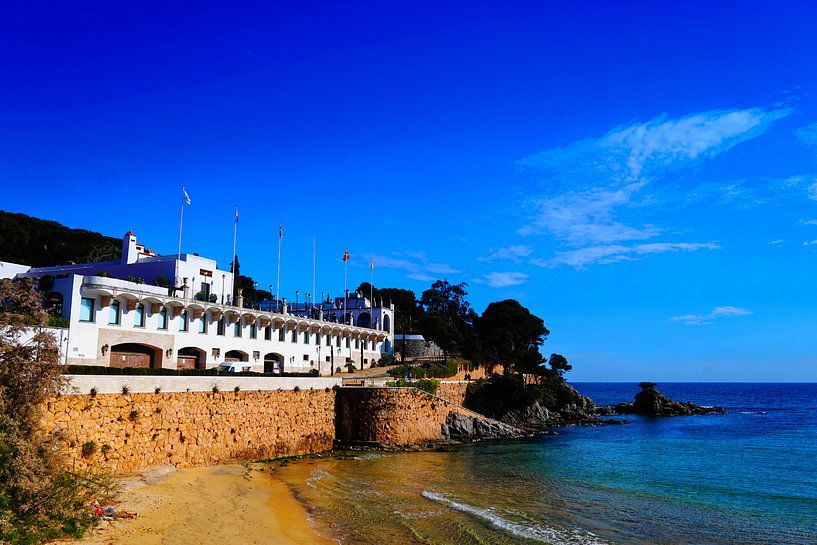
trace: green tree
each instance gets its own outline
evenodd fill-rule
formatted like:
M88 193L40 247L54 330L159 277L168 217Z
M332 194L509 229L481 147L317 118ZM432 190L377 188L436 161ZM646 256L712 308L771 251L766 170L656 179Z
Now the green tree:
M553 353L550 357L549 363L552 370L561 377L565 372L572 370L572 365L569 364L567 359L563 355Z
M425 313L418 324L418 328L426 339L434 341L443 351L446 362L450 353L459 353L465 357L469 358L473 357L477 345L477 341L472 324L477 315L467 301L466 283L452 284L445 280L438 280L429 289L424 291L421 298L421 303Z
M510 299L491 303L477 320L475 324L481 347L481 356L487 364L506 364L506 371L509 365L514 371L539 374L543 371L540 367L544 360L539 352L539 347L543 344L550 332L541 318L533 314L516 300Z

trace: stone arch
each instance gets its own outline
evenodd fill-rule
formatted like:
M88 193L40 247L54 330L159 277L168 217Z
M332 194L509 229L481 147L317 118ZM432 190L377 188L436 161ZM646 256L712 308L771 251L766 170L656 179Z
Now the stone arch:
M391 332L391 320L389 315L385 314L383 318L383 330L387 332Z
M371 315L367 312L363 312L358 315L357 319L357 323L358 327L371 328Z
M119 368L158 368L162 366L162 349L158 347L144 344L134 343L123 343L114 345L110 349L110 367Z
M284 364L285 360L284 356L278 353L267 353L264 357L264 374L282 374L284 371Z
M249 362L249 354L245 352L238 350L230 350L225 353L224 360L226 362Z
M204 350L194 347L185 347L178 350L177 355L177 369L202 369L206 368L206 353Z

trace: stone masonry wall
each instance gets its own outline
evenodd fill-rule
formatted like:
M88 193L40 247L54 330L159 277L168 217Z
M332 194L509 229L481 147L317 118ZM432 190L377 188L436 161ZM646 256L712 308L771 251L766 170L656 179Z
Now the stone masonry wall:
M43 430L60 433L67 454L76 469L94 466L121 475L152 466L171 464L179 467L218 464L239 460L269 458L326 451L331 449L335 435L335 391L303 390L299 391L276 391L208 393L202 392L159 394L110 394L62 396L48 400L42 424Z
M402 446L412 444L419 444L440 438L442 425L451 409L449 404L414 388L344 388L339 391L336 400L336 438L342 441L367 441L392 446Z
M463 405L466 394L468 382L455 382L441 382L439 383L436 395L457 405Z

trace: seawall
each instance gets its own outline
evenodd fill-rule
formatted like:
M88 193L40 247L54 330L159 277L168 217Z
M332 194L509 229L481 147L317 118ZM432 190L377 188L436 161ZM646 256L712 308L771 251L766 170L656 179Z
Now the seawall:
M336 400L336 438L340 441L356 441L369 442L392 446L403 446L411 444L420 444L440 438L442 427L451 411L471 416L476 414L459 406L465 395L466 383L441 383L436 397L415 388L346 388L339 390Z
M143 468L166 464L182 467L209 465L240 460L271 458L321 452L331 449L335 436L334 420L335 390L324 390L233 392L215 393L193 392L188 393L71 395L53 398L47 402L42 424L44 430L58 433L72 465L77 469L96 467L117 474L126 474Z

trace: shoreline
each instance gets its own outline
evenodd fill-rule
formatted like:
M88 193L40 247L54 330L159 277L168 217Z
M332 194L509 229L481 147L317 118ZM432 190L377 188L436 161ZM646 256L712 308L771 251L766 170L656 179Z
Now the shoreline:
M128 520L103 521L82 539L54 541L51 545L156 545L167 543L178 545L192 545L204 543L229 543L233 545L328 545L336 543L317 534L305 508L292 494L288 486L267 464L253 463L246 466L235 464L183 469L160 467L116 481L120 489L116 496L116 510L138 513L136 518Z

